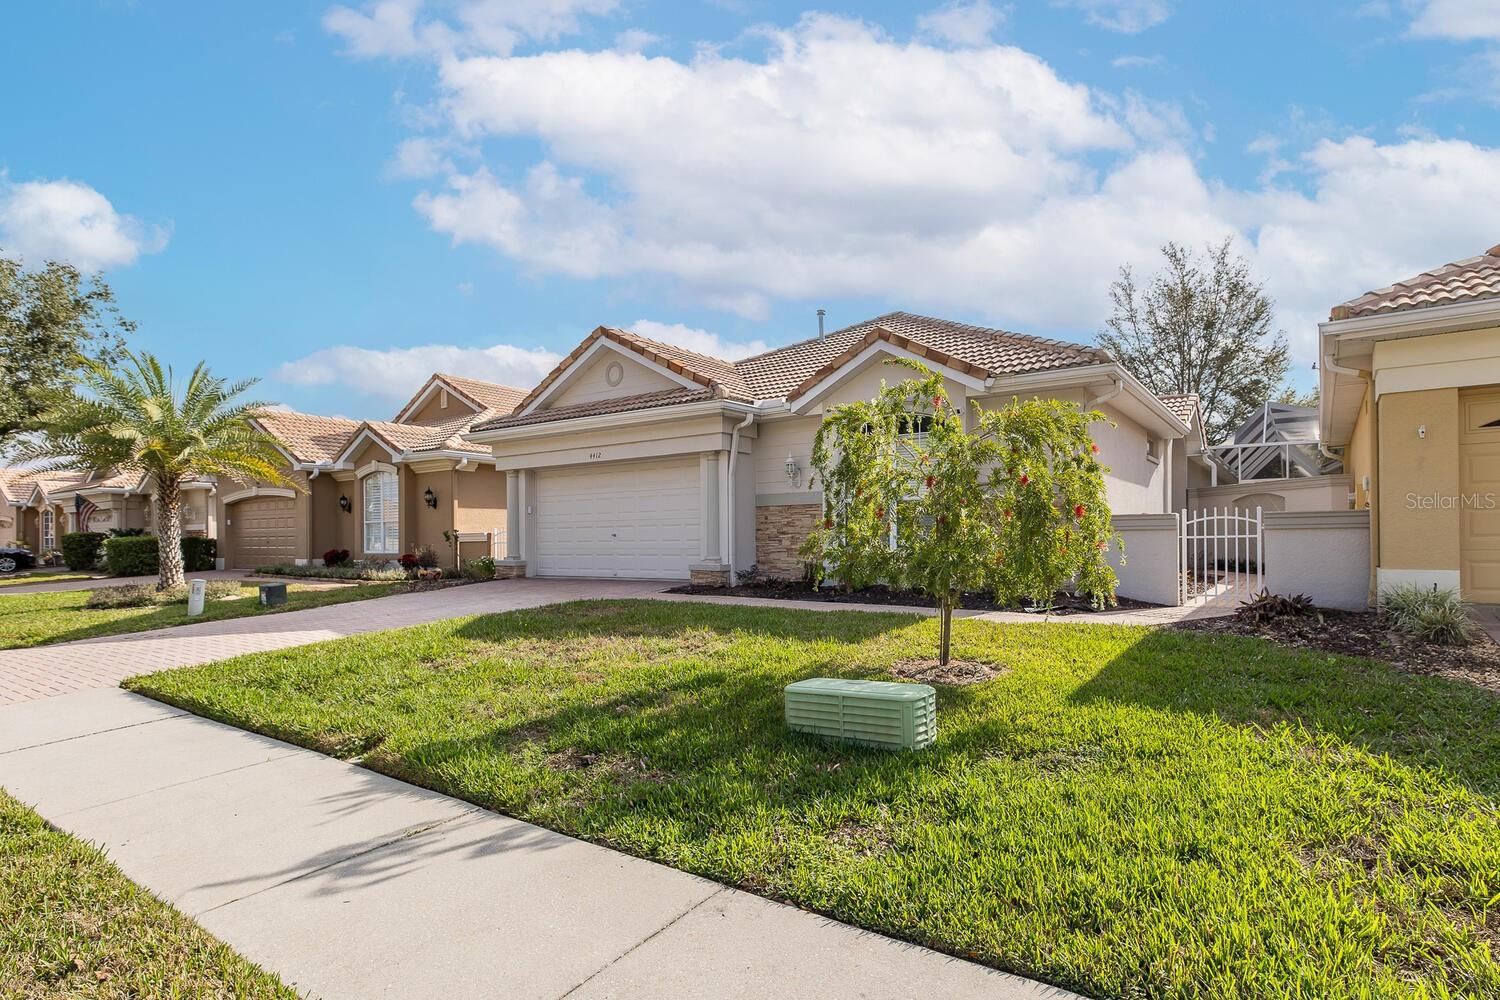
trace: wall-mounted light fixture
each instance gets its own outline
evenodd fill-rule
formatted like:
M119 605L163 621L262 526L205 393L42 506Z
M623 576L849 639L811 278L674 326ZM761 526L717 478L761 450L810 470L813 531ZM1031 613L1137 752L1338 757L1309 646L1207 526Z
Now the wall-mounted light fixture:
M787 479L795 485L800 481L801 470L798 462L795 456L789 453L784 466Z
M438 501L438 497L431 488L427 488L423 495L424 501L427 507L435 509Z
M347 495L341 495L338 501L338 505L342 512L349 513L352 511L352 504Z

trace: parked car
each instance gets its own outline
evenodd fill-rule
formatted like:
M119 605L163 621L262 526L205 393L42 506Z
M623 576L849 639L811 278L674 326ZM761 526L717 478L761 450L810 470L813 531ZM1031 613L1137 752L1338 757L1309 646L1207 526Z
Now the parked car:
M36 564L35 556L27 549L16 547L0 547L0 573L10 573L22 569L33 568Z

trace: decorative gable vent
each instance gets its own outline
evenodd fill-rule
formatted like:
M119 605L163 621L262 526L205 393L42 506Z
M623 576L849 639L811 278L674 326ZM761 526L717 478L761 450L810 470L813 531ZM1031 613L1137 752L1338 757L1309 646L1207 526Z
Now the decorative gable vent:
M930 745L936 737L936 691L928 685L826 678L813 678L792 683L785 688L785 719L791 731L886 749L919 749Z

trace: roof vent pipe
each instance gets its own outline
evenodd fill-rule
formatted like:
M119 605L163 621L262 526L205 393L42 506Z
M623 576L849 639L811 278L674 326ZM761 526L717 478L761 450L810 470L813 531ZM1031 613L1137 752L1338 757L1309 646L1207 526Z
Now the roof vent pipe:
M824 339L824 321L827 311L823 308L818 308L816 311L818 322L818 340Z

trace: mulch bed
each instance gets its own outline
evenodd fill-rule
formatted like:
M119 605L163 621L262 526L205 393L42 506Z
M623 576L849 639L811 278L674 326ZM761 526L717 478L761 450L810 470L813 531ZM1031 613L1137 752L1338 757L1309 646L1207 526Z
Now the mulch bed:
M1478 628L1468 646L1445 646L1425 643L1393 631L1385 619L1376 613L1321 610L1315 615L1255 623L1236 616L1182 621L1171 627L1197 631L1254 636L1288 646L1387 661L1407 673L1458 679L1500 694L1500 647Z
M934 608L936 601L910 590L897 590L882 585L851 592L830 588L814 589L803 583L768 581L743 584L732 588L688 585L671 588L671 593L701 596L718 596L899 606ZM1098 613L1087 601L1062 592L1054 596L1053 608L1044 612L1038 609L997 603L991 594L980 592L964 593L961 607L966 610L983 611L1032 611L1057 616ZM1155 608L1160 606L1121 597L1115 610L1131 610Z
M889 672L898 679L915 681L920 683L962 686L991 680L1004 672L1000 667L987 662L951 659L945 667L936 659L915 659L901 661L892 665Z

